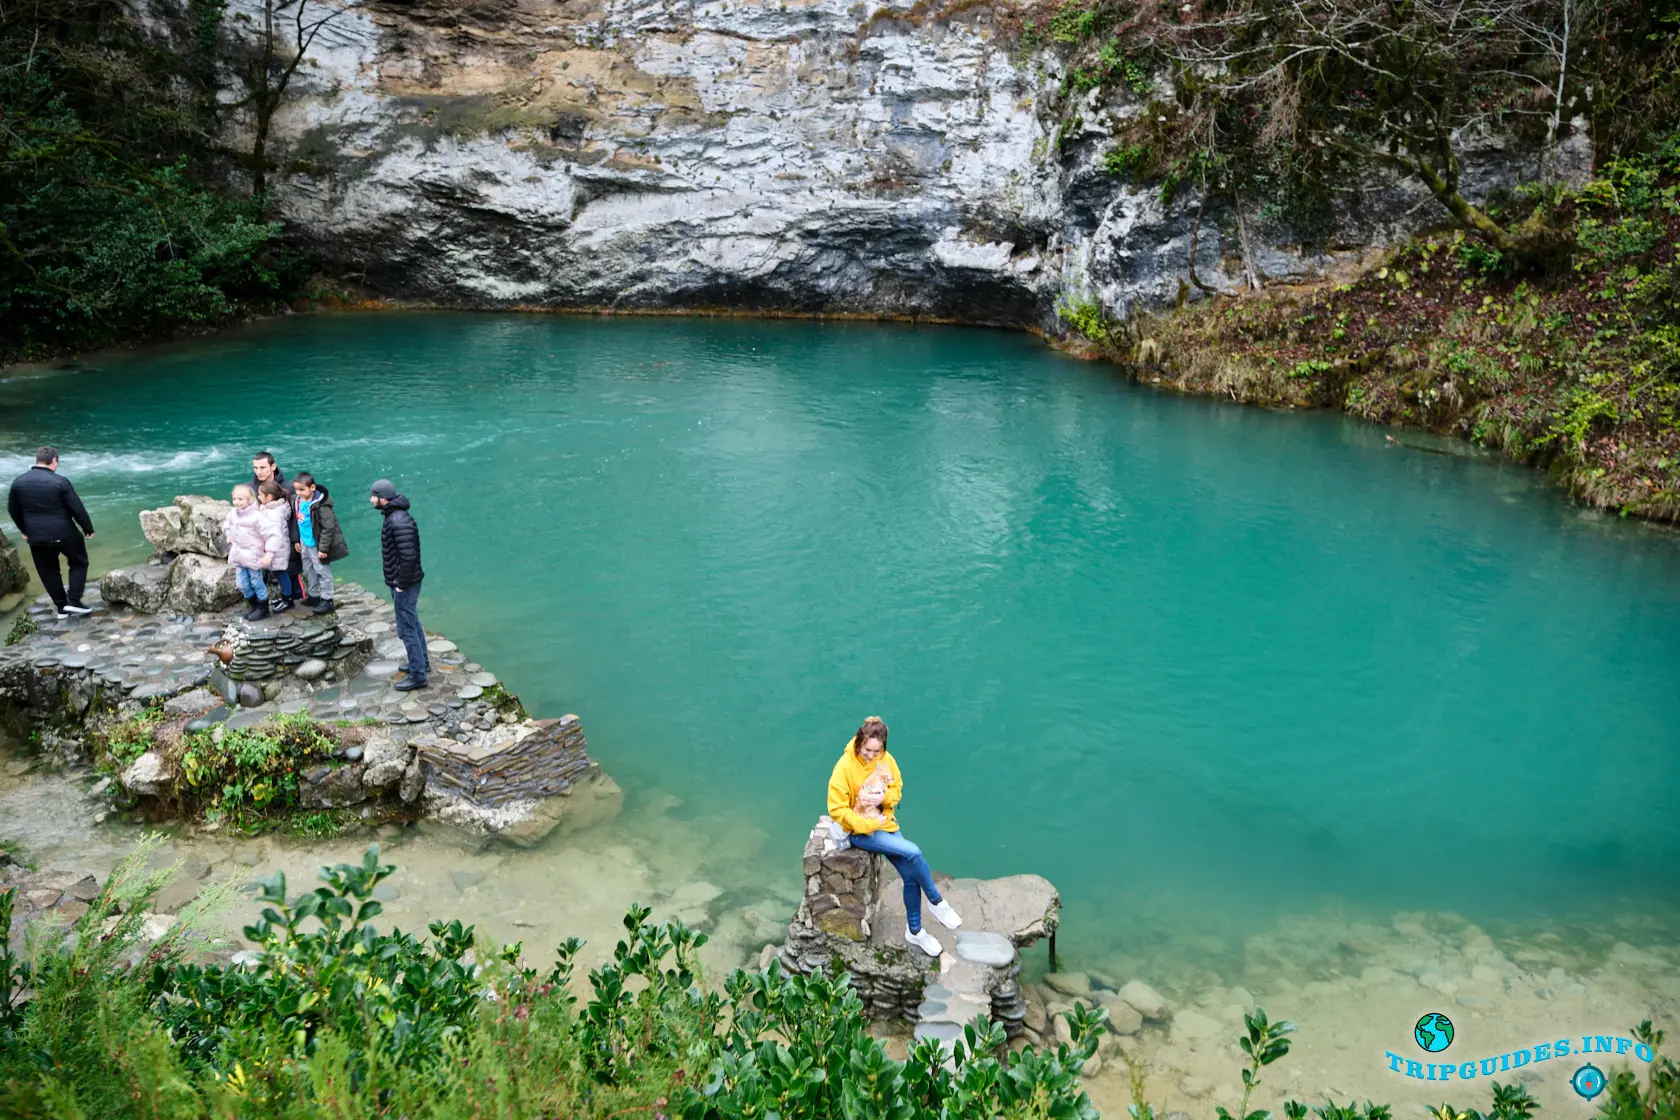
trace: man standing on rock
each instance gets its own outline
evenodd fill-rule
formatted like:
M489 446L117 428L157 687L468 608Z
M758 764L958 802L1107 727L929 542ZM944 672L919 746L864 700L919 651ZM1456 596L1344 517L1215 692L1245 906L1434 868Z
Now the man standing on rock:
M57 449L48 446L37 450L33 467L12 481L8 501L9 515L28 545L42 584L55 605L58 618L92 613L82 602L89 562L84 539L95 535L91 519L70 481L57 473L60 458ZM69 582L68 594L60 574L59 556L68 560Z
M381 538L384 580L392 592L396 630L408 654L407 677L393 686L401 692L424 688L428 684L429 662L425 633L418 617L417 604L424 575L421 565L420 535L407 498L398 493L391 480L379 479L371 485L371 502L384 516Z

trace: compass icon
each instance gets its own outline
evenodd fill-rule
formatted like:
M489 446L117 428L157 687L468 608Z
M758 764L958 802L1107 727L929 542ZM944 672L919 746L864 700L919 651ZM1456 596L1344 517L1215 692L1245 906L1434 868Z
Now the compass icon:
M1606 1077L1596 1066L1589 1063L1578 1068L1571 1078L1570 1084L1580 1097L1590 1100L1602 1093L1606 1086Z

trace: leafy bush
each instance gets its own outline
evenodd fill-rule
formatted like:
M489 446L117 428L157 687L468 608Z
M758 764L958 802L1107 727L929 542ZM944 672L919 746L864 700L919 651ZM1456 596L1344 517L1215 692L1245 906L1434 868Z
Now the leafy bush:
M19 62L0 68L0 357L27 356L226 320L247 305L265 305L298 292L306 273L302 260L279 248L280 225L263 220L255 203L223 197L206 185L212 159L208 125L193 118L215 98L192 95L193 82L214 70L198 70L151 45L128 13L102 0L45 0L29 9L0 8L0 53Z
M181 774L178 792L185 803L210 818L281 812L298 807L299 773L316 765L330 764L338 742L332 730L303 713L282 715L255 727L233 729L221 728L190 733L182 737Z
M1058 316L1076 332L1088 340L1099 343L1107 342L1112 335L1099 300L1089 297L1076 298L1064 298L1057 306Z
M194 903L167 937L147 950L138 939L148 904L169 873L140 870L157 843L152 838L123 863L68 937L37 930L33 976L17 952L0 943L0 1116L195 1118L238 1115L243 1120L384 1117L610 1117L637 1114L699 1120L874 1120L1096 1120L1078 1079L1095 1050L1107 1013L1078 1004L1066 1017L1072 1040L1053 1049L1008 1051L1001 1027L977 1018L947 1056L929 1039L897 1062L867 1030L860 1002L846 977L735 971L718 992L705 990L696 957L706 938L679 923L652 924L646 907L631 907L611 957L589 973L587 991L574 991L578 939L563 943L546 971L525 965L520 944L493 946L458 921L433 921L426 939L372 926L380 910L371 892L392 870L371 847L360 862L321 870L322 886L289 900L283 874L262 880L263 917L245 929L255 957L243 966L191 963L183 956L215 897ZM1262 1070L1287 1054L1294 1024L1272 1021L1259 1009L1245 1017L1241 1098L1234 1113L1218 1107L1219 1120L1272 1120L1269 1111L1249 1107ZM1604 1120L1676 1120L1678 1070L1662 1056L1643 1087L1630 1073L1613 1079ZM1495 1086L1491 1112L1436 1110L1437 1120L1528 1120L1536 1105L1520 1088ZM1285 1102L1287 1120L1392 1120L1387 1106ZM1134 1070L1134 1120L1156 1120ZM1635 1031L1653 1048L1663 1040L1647 1023ZM0 923L9 918L12 892L0 892Z
M161 707L151 707L124 719L105 729L101 737L103 742L93 748L96 758L102 753L112 768L119 769L127 766L155 746L157 726L164 714Z

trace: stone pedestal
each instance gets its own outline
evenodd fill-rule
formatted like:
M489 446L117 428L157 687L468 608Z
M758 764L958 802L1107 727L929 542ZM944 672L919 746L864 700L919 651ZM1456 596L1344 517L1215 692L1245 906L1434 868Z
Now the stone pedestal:
M869 939L881 897L882 858L858 849L840 846L831 836L829 817L823 816L808 838L803 857L805 888L802 910L816 927L826 933L856 942L864 942Z
M945 930L925 909L923 927L940 942L942 954L935 958L904 942L906 920L897 873L885 858L835 843L826 815L811 830L804 849L805 893L777 959L785 970L804 974L823 969L832 974L848 972L870 1018L917 1023L918 1034L949 1042L974 1015L984 1015L1003 1024L1012 1037L1022 1032L1027 1009L1019 982L1019 950L1054 932L1059 916L1059 896L1050 882L1032 874L994 880L952 879L936 873L935 884L965 922L958 931Z

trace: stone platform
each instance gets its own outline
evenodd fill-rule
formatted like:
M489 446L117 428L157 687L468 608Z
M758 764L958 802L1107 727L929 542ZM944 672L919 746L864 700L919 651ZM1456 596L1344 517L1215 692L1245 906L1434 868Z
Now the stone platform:
M279 714L305 712L318 719L368 725L355 729L360 742L340 764L303 774L300 797L307 808L340 808L377 802L410 805L463 830L523 844L542 838L566 815L596 818L617 808L617 787L589 760L579 719L531 720L491 673L439 634L427 635L432 668L426 688L398 692L404 648L396 636L392 606L352 583L338 584L336 613L317 617L305 606L255 622L244 621L244 606L190 615L151 614L127 605L105 603L91 586L83 600L94 613L59 620L48 601L38 601L27 613L36 631L0 652L0 704L16 732L38 731L41 744L73 764L85 761L83 731L158 704L191 731L254 726ZM165 754L150 751L121 774L121 784L138 797L167 798L176 777ZM211 647L228 647L233 655L226 663Z
M923 927L937 938L943 951L937 959L905 943L906 922L899 876L885 858L835 843L825 815L811 831L804 851L805 893L778 958L783 968L791 972L847 971L871 1018L912 1023L917 1037L935 1037L948 1046L977 1015L1003 1024L1011 1039L1024 1032L1028 1008L1019 982L1020 950L1056 931L1061 900L1052 884L1038 875L1018 875L995 880L955 879L935 873L935 884L965 922L957 931L946 930L924 910Z

